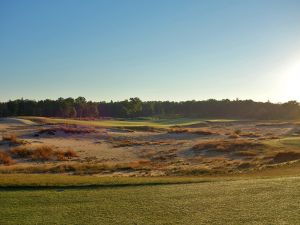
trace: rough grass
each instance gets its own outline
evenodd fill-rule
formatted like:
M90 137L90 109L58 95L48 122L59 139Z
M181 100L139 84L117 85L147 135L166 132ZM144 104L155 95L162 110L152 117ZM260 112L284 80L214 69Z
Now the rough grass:
M205 136L212 135L216 135L217 133L207 129L194 129L180 128L176 127L178 128L172 128L168 130L168 133L173 133L178 134L185 133L201 135Z
M33 148L29 146L19 146L17 147L11 148L9 152L13 156L17 158L27 158L33 161L45 161L56 160L60 161L68 159L75 157L78 157L77 153L73 150L70 149L65 151L58 150L58 151L54 150L52 147L48 146L40 146Z
M252 151L248 150L244 150L242 151L238 151L234 153L235 155L240 156L249 157L247 156L252 157L259 155L257 154L259 153Z
M11 156L4 152L1 152L0 150L0 164L9 165L16 163L14 162L16 161L12 159Z
M77 188L69 189L60 187L49 189L24 189L20 187L15 189L3 188L0 192L0 224L10 225L19 224L25 225L30 224L103 224L107 225L114 224L200 224L209 224L214 225L225 224L246 224L250 225L267 224L298 224L300 217L299 211L300 187L300 179L296 177L288 177L284 178L262 179L253 179L229 181L223 180L212 182L170 185L155 185L127 186L115 188Z
M6 135L3 135L2 138L3 141L16 142L17 140L17 136L14 134L10 134Z
M143 141L128 139L119 139L121 140L116 139L112 139L111 142L115 148L122 147L142 146L153 145L164 145L171 144L167 141Z
M145 160L136 161L125 163L114 163L110 162L106 163L92 163L86 162L82 163L78 162L74 162L55 164L50 164L28 165L15 165L7 167L0 167L0 173L26 173L30 174L31 173L60 173L83 174L97 174L105 172L110 173L118 171L128 172L133 171L150 171L151 169L149 161ZM44 156L44 155L40 156L40 153L38 153L37 160L41 161L42 160L48 159L49 155ZM57 155L52 156L57 158Z
M139 141L127 139L123 139L125 140L114 140L112 141L113 145L113 147L117 148L120 147L124 147L139 146L148 145L152 143L148 141Z
M239 140L214 140L204 141L198 144L194 145L192 149L195 151L207 150L218 151L226 152L242 150L256 149L261 148L266 146L262 143L258 142L249 140L237 139Z
M280 152L275 155L273 159L274 164L275 163L278 163L290 161L296 160L300 159L300 153L298 152L289 151L287 152Z
M62 132L66 134L83 134L94 133L95 131L95 129L83 127L65 126L60 126L58 127L48 128L40 130L38 133L39 134L46 134L53 135L57 132Z
M8 144L10 145L19 145L26 144L27 142L18 138L17 138L16 134L6 134L8 135L3 135L2 137L2 141L10 143Z
M30 157L30 156L32 152L27 146L20 146L16 147L10 149L10 154L15 157L22 158Z

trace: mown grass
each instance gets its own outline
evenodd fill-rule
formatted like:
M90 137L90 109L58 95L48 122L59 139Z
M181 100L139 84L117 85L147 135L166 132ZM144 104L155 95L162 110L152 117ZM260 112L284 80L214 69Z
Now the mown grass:
M67 189L62 187L43 189L1 188L0 195L1 202L0 207L0 224L6 225L17 224L75 224L103 224L107 225L114 224L206 224L214 225L239 224L297 224L300 220L299 206L300 202L300 177L286 177L285 178L233 180L235 181L222 180L215 182L210 182L163 185L149 185L95 188L79 188ZM133 178L130 182L142 179Z
M204 177L113 177L109 176L105 177L95 176L81 176L77 175L55 174L0 174L0 187L37 187L77 187L96 186L100 187L113 186L130 186L147 185L170 184L179 184L196 183L214 181L214 178Z
M143 127L166 128L173 126L184 126L202 123L205 123L206 121L215 122L228 122L234 120L208 120L193 118L187 118L165 119L154 119L152 118L139 120L137 119L129 119L125 120L117 119L112 119L90 120L86 120L66 119L58 118L36 117L21 117L21 118L30 120L41 123L59 124L80 125L84 126L105 127L124 127L128 128L133 127L139 127L139 126Z

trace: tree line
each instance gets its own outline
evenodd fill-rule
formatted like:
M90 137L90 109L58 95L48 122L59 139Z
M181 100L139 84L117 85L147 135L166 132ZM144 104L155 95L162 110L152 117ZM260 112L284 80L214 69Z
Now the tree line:
M75 118L94 118L105 117L128 118L155 116L175 116L190 117L213 118L229 118L252 119L296 119L300 118L300 107L298 102L294 101L290 101L285 103L257 102L250 100L218 100L212 99L201 101L183 101L179 102L167 101L142 101L137 97L122 101L98 102L88 101L82 96L77 98L59 98L56 100L48 100L50 99L35 101L36 100L21 99L4 102L0 102L0 117L17 116L43 116L52 117Z

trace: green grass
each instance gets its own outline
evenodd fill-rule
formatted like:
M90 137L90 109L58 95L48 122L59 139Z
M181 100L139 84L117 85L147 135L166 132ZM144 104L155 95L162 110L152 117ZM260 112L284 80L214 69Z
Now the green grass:
M288 146L300 148L300 137L293 137L291 138L285 138L280 140L280 142L284 145L288 145Z
M272 140L265 141L263 142L273 147L285 147L299 149L300 147L300 137L285 137L281 138Z
M300 177L284 177L283 178L253 179L227 181L181 184L133 186L65 189L61 187L49 189L44 189L4 188L0 188L0 224L6 225L13 224L87 224L91 225L96 224L198 224L238 225L242 224L299 224L300 218Z
M71 124L87 126L104 127L128 127L143 126L147 126L157 128L167 128L171 126L175 126L177 125L181 126L185 126L194 124L205 123L205 121L218 122L224 122L235 121L233 120L208 120L192 118L160 119L149 118L137 119L129 119L125 120L115 119L110 120L106 119L100 120L94 120L88 121L72 119L53 118L41 117L21 117L21 118L30 120L44 123L67 124Z
M215 178L205 177L152 177L108 177L90 176L86 176L59 174L0 174L0 188L7 187L48 187L87 187L94 186L92 187L133 186L152 185L175 184L180 184L195 183L206 182L215 180Z

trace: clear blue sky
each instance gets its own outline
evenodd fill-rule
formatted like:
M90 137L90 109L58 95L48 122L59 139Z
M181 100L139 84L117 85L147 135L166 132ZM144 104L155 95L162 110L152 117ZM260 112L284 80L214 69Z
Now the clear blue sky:
M91 100L121 100L131 97L137 96L144 100L183 100L216 98L220 99L229 98L252 99L262 101L270 100L275 102L293 99L300 100L300 56L300 0L294 0L136 0L99 0L95 1L61 0L38 0L34 1L24 0L0 0L0 101L19 98L37 99L84 96Z

